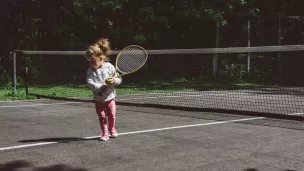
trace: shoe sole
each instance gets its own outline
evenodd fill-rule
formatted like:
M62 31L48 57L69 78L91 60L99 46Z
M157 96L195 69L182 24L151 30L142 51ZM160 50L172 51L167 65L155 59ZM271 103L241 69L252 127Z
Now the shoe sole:
M111 135L110 138L117 138L119 136L117 135Z
M109 138L105 139L103 138L98 139L101 141L105 141L109 140Z

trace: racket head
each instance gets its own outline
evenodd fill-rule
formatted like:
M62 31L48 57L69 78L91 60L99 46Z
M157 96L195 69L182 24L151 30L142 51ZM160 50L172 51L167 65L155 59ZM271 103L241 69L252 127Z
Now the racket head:
M148 58L148 56L147 52L143 47L136 45L130 45L121 50L118 55L116 61L116 72L118 71L121 75L119 76L121 76L133 73L143 67L146 62Z

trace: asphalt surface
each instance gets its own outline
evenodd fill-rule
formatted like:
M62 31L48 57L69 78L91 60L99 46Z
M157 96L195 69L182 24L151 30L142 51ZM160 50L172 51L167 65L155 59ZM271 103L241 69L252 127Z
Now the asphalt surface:
M75 171L85 170L89 171L118 170L130 171L145 170L176 170L237 171L281 171L294 170L299 171L304 170L304 125L303 121L297 121L240 115L163 109L140 107L124 106L118 105L116 126L120 136L105 142L98 141L100 130L99 122L92 103L70 102L47 100L0 102L0 171L8 170L13 171L27 170L34 171L66 170Z

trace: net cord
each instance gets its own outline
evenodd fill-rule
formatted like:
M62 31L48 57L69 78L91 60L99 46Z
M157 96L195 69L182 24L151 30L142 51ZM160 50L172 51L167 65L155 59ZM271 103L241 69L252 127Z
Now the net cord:
M265 52L269 52L300 51L304 51L304 45L284 45L282 46L267 46L245 47L239 47L217 48L208 48L186 49L174 49L152 50L146 50L149 55L158 54L166 54L170 55L171 54L202 54L231 53L254 53ZM83 55L86 53L83 51L40 51L20 50L15 50L16 53L20 53L24 55ZM121 51L115 50L113 52L112 50L112 55L117 55Z

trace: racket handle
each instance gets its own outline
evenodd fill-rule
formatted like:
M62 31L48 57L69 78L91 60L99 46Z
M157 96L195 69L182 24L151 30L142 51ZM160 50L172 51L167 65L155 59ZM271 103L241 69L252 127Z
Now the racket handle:
M119 75L118 76L116 71L113 77L118 78L122 77L122 76L126 74Z

